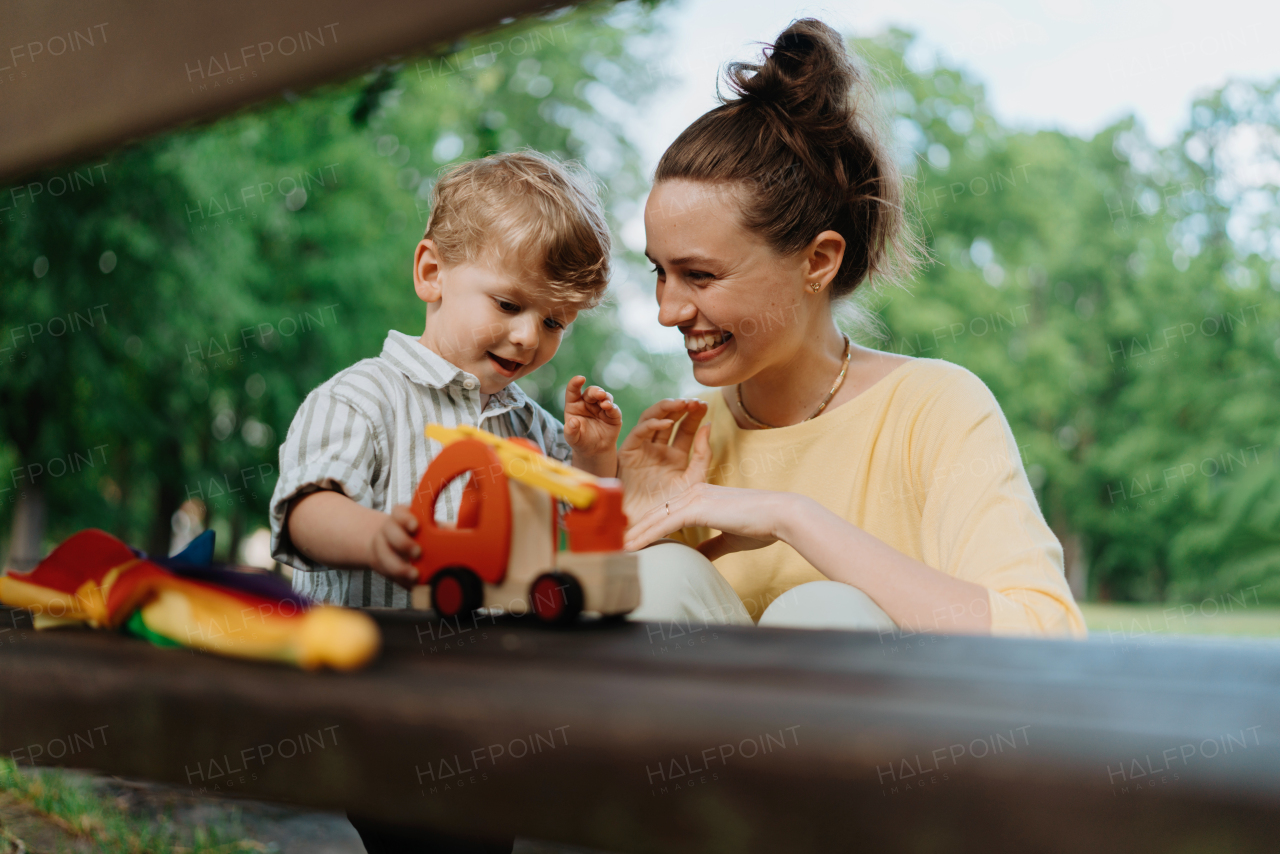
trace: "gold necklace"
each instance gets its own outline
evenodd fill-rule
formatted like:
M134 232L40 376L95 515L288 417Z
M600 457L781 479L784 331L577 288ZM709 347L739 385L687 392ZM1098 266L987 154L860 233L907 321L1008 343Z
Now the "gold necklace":
M847 335L843 336L845 344L842 369L830 391L818 407L805 421L811 420L821 414L832 399L841 386L846 376L851 356L850 341ZM737 402L742 412L751 423L760 429L777 429L772 425L767 424L752 416L746 408L742 398L741 382L737 386Z

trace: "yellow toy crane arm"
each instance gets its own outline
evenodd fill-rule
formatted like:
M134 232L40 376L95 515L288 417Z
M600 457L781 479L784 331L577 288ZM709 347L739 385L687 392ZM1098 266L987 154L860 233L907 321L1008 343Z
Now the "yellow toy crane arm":
M426 436L447 445L464 438L478 440L493 449L503 466L504 474L522 483L541 489L579 509L585 509L593 504L598 494L593 485L599 480L589 473L565 465L538 452L470 425L460 425L454 429L437 424L428 424L425 430Z

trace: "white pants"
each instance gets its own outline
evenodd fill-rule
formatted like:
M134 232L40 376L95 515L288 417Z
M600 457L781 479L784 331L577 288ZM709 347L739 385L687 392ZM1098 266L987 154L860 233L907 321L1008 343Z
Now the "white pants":
M673 542L661 542L639 551L640 562L641 604L628 618L634 620L659 622L674 621L740 625L752 625L753 621L746 608L729 583L701 553L685 545ZM776 627L881 631L896 628L892 619L861 590L840 582L821 580L802 584L788 590L767 606L759 621L759 626Z

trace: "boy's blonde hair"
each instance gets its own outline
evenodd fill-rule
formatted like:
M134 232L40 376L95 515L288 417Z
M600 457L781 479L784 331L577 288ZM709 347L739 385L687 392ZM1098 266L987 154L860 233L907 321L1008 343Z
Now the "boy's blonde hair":
M431 212L423 238L434 241L440 260L447 264L475 262L485 255L533 259L552 298L583 308L592 308L603 300L609 274L611 238L600 204L588 183L551 158L529 149L516 152L492 155L450 168L432 189Z

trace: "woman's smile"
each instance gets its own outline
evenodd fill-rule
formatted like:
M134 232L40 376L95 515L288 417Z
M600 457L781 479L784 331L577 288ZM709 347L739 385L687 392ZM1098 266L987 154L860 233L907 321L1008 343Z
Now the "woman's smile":
M685 345L690 358L696 362L708 362L723 353L733 339L733 334L727 331L719 330L691 330L684 332Z

